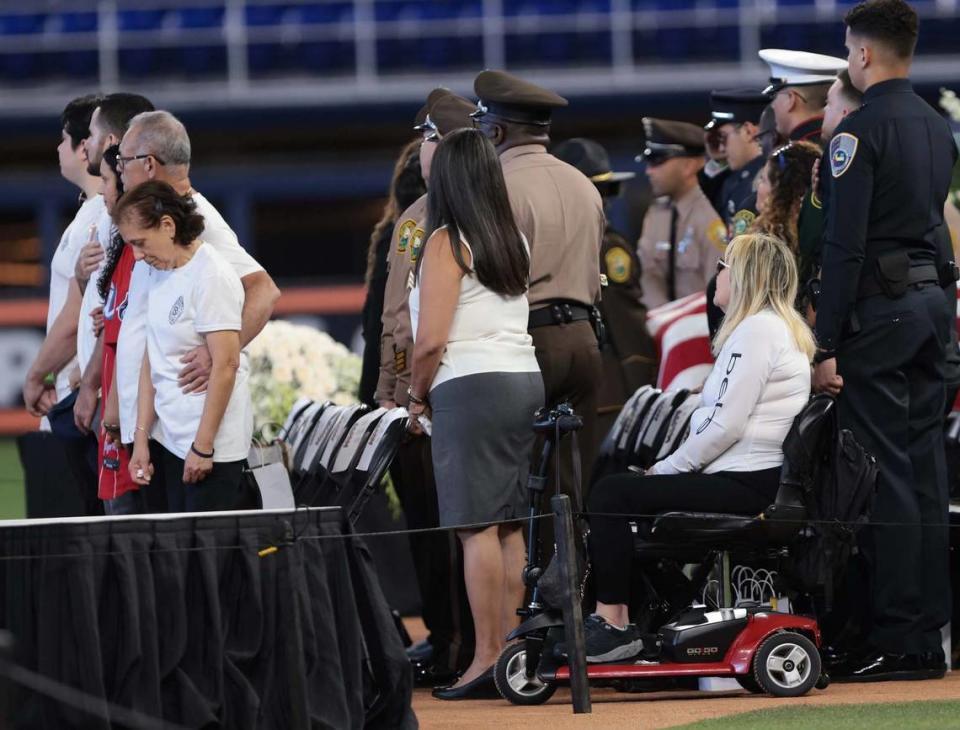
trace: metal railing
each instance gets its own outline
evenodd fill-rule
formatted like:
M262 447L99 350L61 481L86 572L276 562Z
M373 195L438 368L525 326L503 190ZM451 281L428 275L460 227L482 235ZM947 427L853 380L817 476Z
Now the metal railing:
M830 0L812 0L806 5L781 5L775 0L698 0L656 9L651 0L599 0L568 5L560 11L521 0L494 0L414 2L407 0L247 0L98 0L94 2L39 0L30 3L0 2L0 21L16 16L35 19L48 14L47 27L71 12L96 14L95 28L73 30L45 27L38 32L13 33L0 30L0 61L10 57L47 58L48 67L69 53L96 54L95 71L65 81L56 72L0 82L0 88L17 86L17 94L6 94L6 113L29 110L85 85L105 90L137 86L169 105L342 103L420 98L424 89L438 83L465 88L480 68L510 68L523 71L565 93L652 92L678 90L700 91L723 84L760 83L766 73L755 52L783 29L806 30L813 50L843 54L842 16L849 4ZM914 76L921 80L948 80L960 77L960 48L954 43L924 44L945 22L960 34L960 0L933 0L914 3L922 19L921 43ZM204 74L184 63L164 74L160 58L148 74L126 71L125 56L142 51L172 54L201 48L217 57ZM450 63L434 58L430 67L399 63L390 43L427 44L435 41L477 51ZM311 45L326 48L338 63L325 68L322 62L260 70L255 53L301 49ZM159 28L123 28L131 12L162 11L168 15ZM212 9L208 27L183 27L182 10ZM320 22L297 20L298 12L327 7L335 16ZM695 34L707 32L724 42L715 52L696 43ZM585 42L592 52L564 57L564 43L571 46ZM277 22L251 21L251 13L275 9ZM555 41L554 58L538 57L538 43ZM433 17L418 17L417 10L430 8ZM659 52L660 44L670 47L670 53Z

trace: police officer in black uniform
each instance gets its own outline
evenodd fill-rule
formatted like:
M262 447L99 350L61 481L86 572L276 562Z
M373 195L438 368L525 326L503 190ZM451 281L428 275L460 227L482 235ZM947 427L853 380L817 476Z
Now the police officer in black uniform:
M608 222L601 245L600 259L602 298L598 305L605 327L606 336L601 353L603 372L597 399L598 425L595 432L597 447L609 430L627 399L640 387L655 382L657 371L655 344L647 329L647 307L642 303L641 266L634 247L630 245L624 236L609 225L609 207L620 194L622 182L636 177L634 172L613 172L607 152L602 145L592 139L574 138L559 144L551 151L554 156L578 169L594 183L603 200Z
M705 128L709 136L718 136L729 168L718 194L701 180L701 186L709 198L713 193L715 204L727 229L727 240L746 232L756 217L754 179L766 161L759 138L760 119L770 99L760 91L748 89L711 91L711 120ZM712 337L719 328L723 318L723 312L713 304L715 278L709 282L706 293L709 330Z
M854 681L942 677L945 669L940 629L950 618L947 529L947 491L943 438L945 344L952 319L939 284L954 277L952 263L938 265L937 237L957 150L946 122L913 91L908 76L918 29L917 15L904 0L872 0L855 6L845 17L850 78L864 93L864 105L839 123L820 170L831 178L822 261L822 285L816 327L819 349L814 377L815 390L838 393L838 418L877 459L880 473L871 526L861 543L869 566L867 647L833 672Z

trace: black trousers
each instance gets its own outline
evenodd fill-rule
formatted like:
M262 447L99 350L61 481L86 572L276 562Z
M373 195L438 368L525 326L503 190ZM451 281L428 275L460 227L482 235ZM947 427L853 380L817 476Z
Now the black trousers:
M187 484L182 481L184 461L163 448L162 476L166 486L168 512L196 512L241 509L252 507L248 501L242 478L245 461L227 462L215 462L212 470L204 480L193 484Z
M879 295L859 301L855 309L860 330L842 342L836 362L845 383L837 404L841 427L849 428L864 447L878 459L879 483L871 520L877 524L864 531L861 544L867 562L869 583L866 638L879 649L900 653L922 653L940 647L940 629L950 618L950 588L948 570L948 500L943 434L945 344L952 321L940 287L930 286L912 290L896 301Z
M453 531L410 534L409 539L422 605L422 616L433 650L433 661L437 671L464 669L469 665L474 653L474 628L464 581L462 549ZM436 528L439 524L439 514L431 451L431 439L419 436L402 444L390 471L409 529Z
M97 467L97 438L92 435L87 435L80 438L61 438L67 462L79 491L80 498L84 506L84 516L99 516L105 514L98 496L99 477Z
M700 511L750 515L759 513L775 500L779 482L780 467L754 472L722 472L714 474L696 473L642 476L634 474L618 474L601 479L593 488L588 505L588 513L596 514L651 515L670 510ZM590 516L590 546L591 568L595 577L597 600L607 604L628 604L633 582L632 565L635 539L628 523L644 520L625 518Z

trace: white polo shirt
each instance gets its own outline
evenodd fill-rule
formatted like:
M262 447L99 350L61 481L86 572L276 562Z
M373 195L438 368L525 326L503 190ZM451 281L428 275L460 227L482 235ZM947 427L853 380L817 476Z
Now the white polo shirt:
M180 458L185 458L197 433L206 400L206 393L183 393L178 383L178 374L182 368L181 357L204 342L204 335L213 331L240 331L244 296L242 283L232 267L210 244L201 244L189 262L176 269L155 272L148 296L146 338L152 382L156 390L155 403L157 418L155 437L166 449ZM253 416L246 364L241 360L230 399L214 441L214 462L238 461L247 458L253 431Z
M137 415L137 395L140 371L146 342L146 297L158 272L143 261L138 261L135 265L131 279L128 297L128 303L118 341L118 352L116 369L122 442L129 443L133 441ZM191 197L197 206L197 211L204 217L205 227L200 239L216 250L231 267L240 279L264 269L240 245L236 235L215 208L201 194L194 192Z

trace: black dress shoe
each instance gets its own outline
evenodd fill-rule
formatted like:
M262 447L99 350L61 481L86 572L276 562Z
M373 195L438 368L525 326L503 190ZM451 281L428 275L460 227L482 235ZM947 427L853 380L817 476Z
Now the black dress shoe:
M428 687L433 688L443 686L447 686L455 682L457 678L457 673L447 668L440 667L435 664L412 662L415 687Z
M406 649L406 654L409 659L414 662L429 662L434 652L434 648L429 640L424 640Z
M933 668L931 659L921 654L897 654L877 651L864 656L858 661L849 663L833 670L833 680L837 682L863 682L920 680L941 678L944 674L945 666L938 669Z
M465 684L456 686L437 688L432 692L433 697L444 700L499 699L500 695L495 686L493 675L493 666L477 678Z

